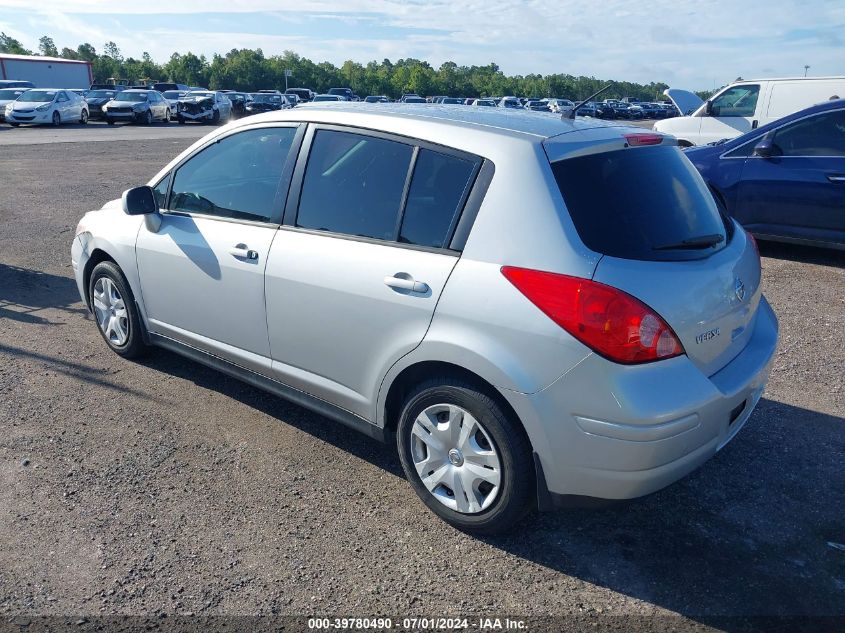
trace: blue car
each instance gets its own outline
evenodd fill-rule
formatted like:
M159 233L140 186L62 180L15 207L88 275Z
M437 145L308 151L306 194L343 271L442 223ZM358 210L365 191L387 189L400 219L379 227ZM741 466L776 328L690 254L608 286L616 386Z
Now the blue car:
M747 229L762 239L800 243L845 250L845 99L836 99L802 110L734 139L689 149L684 152L705 179L718 203Z

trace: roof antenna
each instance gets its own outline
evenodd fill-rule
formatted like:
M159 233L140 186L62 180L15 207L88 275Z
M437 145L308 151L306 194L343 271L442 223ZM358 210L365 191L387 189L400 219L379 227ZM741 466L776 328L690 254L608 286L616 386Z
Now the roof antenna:
M604 92L610 88L612 84L608 84L595 93L591 95L584 100L576 104L568 115L564 115L560 118L565 119L575 119L577 110L585 104Z

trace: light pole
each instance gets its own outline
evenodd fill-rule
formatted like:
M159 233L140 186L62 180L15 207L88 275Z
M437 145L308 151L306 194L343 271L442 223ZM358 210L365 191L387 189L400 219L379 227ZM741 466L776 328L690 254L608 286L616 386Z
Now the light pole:
M804 76L805 78L807 75L808 70L810 67L809 65L805 65L804 67L805 71Z

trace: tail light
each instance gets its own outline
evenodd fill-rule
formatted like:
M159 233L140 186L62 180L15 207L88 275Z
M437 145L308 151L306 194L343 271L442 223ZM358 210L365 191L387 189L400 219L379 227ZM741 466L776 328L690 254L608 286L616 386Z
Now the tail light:
M660 134L640 133L624 134L625 141L632 147L654 145L658 145L662 143L664 137Z
M637 299L618 289L590 280L528 269L505 266L501 270L503 275L530 301L567 332L605 358L622 364L639 364L678 356L685 353L681 343L672 329L659 315Z

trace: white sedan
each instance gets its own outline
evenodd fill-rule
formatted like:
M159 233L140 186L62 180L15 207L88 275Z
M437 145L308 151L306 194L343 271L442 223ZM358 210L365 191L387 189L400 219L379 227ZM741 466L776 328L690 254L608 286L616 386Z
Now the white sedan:
M87 123L89 114L87 103L81 96L69 90L57 89L31 89L23 93L14 101L6 105L5 112L5 120L14 127L23 124L51 124L57 126L63 123Z

